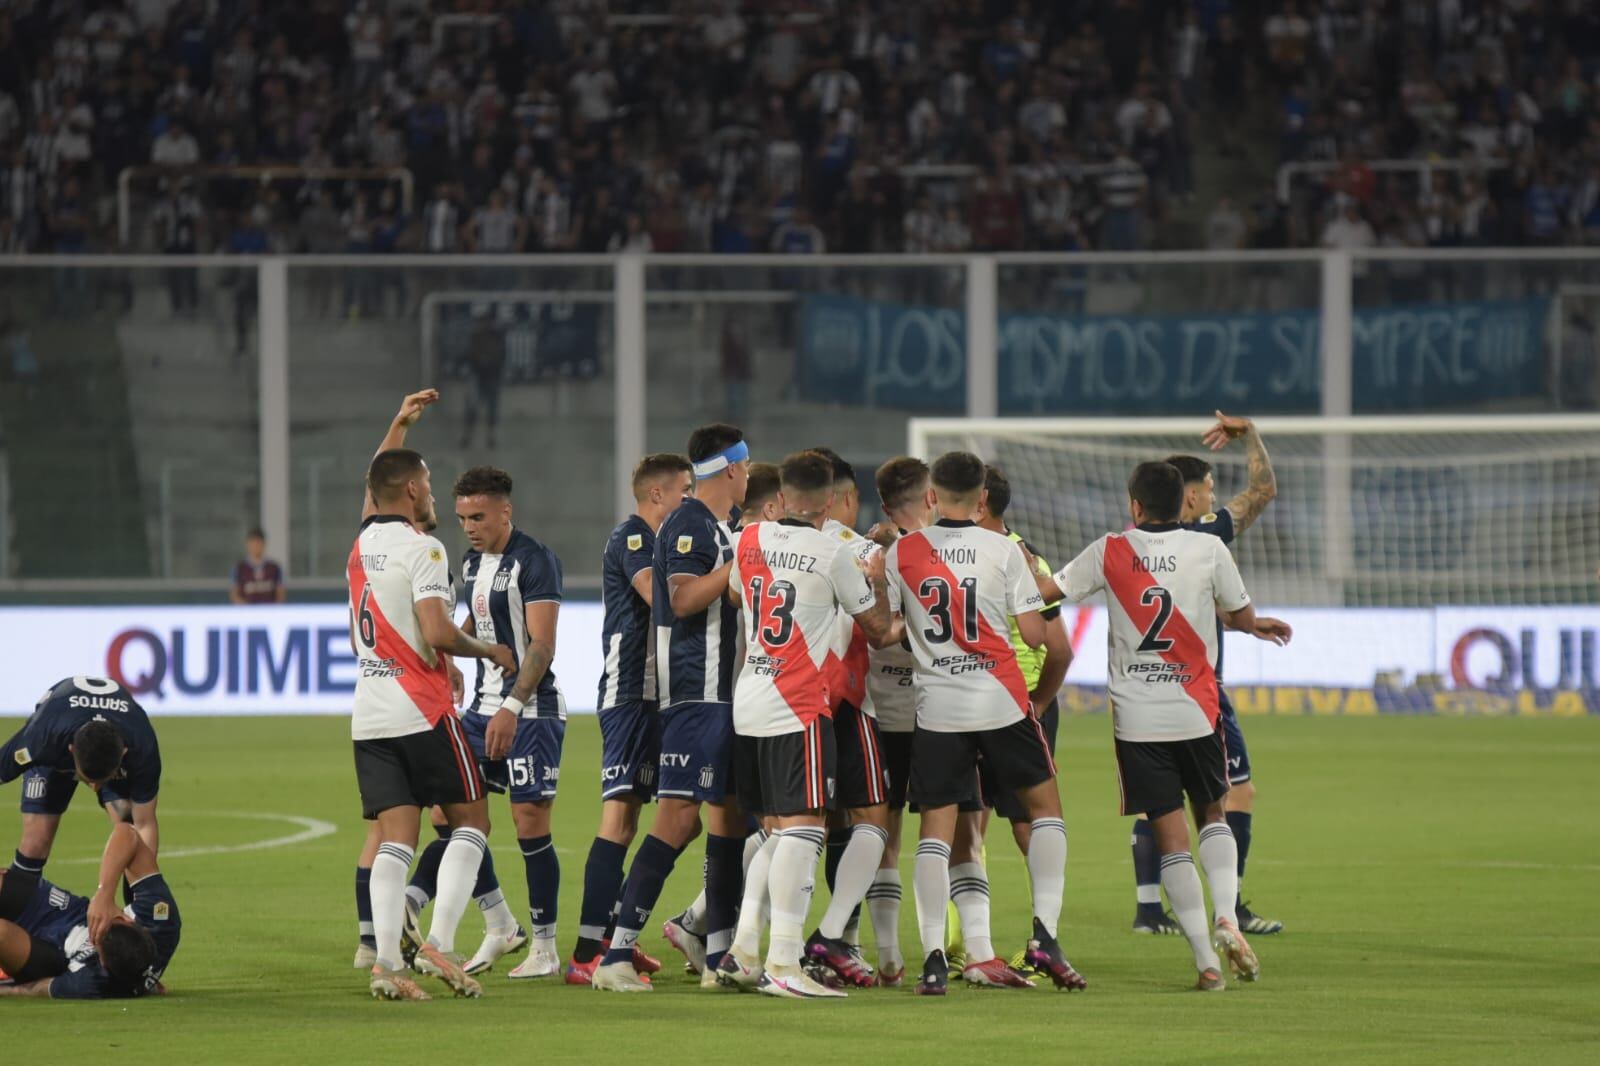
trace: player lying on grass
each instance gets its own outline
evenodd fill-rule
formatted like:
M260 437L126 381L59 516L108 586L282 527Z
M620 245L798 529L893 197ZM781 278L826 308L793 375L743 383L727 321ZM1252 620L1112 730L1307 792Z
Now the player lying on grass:
M26 873L41 875L61 820L81 782L94 791L113 823L131 823L153 853L158 850L159 832L155 810L162 764L157 739L147 715L131 694L115 681L105 678L78 676L60 680L42 696L29 720L0 750L0 784L22 776L22 836L11 868Z
M180 942L181 920L178 907L150 849L130 824L115 825L102 856L97 893L91 898L77 896L32 873L11 869L0 873L0 967L12 982L0 984L0 995L66 999L128 998L163 992L161 978ZM131 886L132 901L126 911L118 907L113 893L125 876Z
M1227 758L1215 670L1221 635L1211 620L1219 615L1230 628L1282 645L1292 634L1282 621L1257 615L1231 556L1220 538L1185 528L1178 522L1184 498L1184 477L1171 463L1155 462L1138 465L1128 483L1129 510L1136 529L1102 537L1052 577L1038 579L1043 599L1080 602L1104 590L1109 616L1108 686L1124 815L1144 814L1149 820L1160 855L1161 881L1195 957L1200 991L1218 991L1226 987L1217 950L1240 978L1252 982L1259 974L1259 962L1236 924L1237 849L1223 809L1228 788ZM1204 895L1192 856L1184 809L1186 796L1199 832L1199 857L1212 891L1214 921L1206 922Z

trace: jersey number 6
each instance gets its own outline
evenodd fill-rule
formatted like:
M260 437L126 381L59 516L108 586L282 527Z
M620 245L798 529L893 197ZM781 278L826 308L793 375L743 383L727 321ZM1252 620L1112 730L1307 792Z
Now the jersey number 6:
M373 615L368 608L368 604L371 594L370 588L365 588L359 601L357 617L358 631L361 642L369 649L376 649L376 623Z

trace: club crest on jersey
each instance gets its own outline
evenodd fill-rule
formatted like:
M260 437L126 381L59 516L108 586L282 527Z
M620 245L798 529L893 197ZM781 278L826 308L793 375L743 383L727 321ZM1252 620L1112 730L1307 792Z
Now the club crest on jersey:
M642 534L634 534L628 536L626 543L629 551L639 550L642 546Z
M676 542L676 551L682 555L691 551L693 547L693 539L692 535L681 535Z
M1217 519L1217 514L1213 512L1203 515L1199 520L1200 523L1205 524L1214 523Z
M27 766L31 761L31 757L27 748L23 747L15 751L14 756L15 761L18 765Z
M444 561L444 555L442 549L437 547L430 547L428 555L431 562L438 563Z
M492 583L492 591L497 592L503 592L507 590L511 582L511 575L510 571L500 571L495 576Z
M169 919L170 915L170 908L168 903L164 902L156 902L153 907L153 920L158 921L165 921Z

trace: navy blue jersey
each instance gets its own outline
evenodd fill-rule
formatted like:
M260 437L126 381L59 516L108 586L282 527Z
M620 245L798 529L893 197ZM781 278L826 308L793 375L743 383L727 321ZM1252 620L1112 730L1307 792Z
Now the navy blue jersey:
M51 979L49 991L52 999L93 999L138 997L155 990L178 947L181 934L181 920L177 904L163 876L154 872L131 885L131 918L151 934L156 946L156 960L135 983L127 984L112 977L102 966L90 947L71 952L61 945L69 960L69 972ZM86 914L88 901L80 899Z
M541 602L560 602L562 598L562 567L556 554L521 530L513 529L503 552L494 555L468 550L463 559L463 578L478 640L510 646L519 664L529 645L524 606ZM506 673L488 659L479 659L476 691L469 711L492 716L514 688L516 672ZM552 668L548 669L524 712L524 717L566 718L565 703Z
M69 746L77 730L89 721L98 719L110 722L122 736L127 749L120 772L106 787L136 803L148 803L157 797L162 764L155 732L142 706L120 685L110 679L80 676L61 680L41 697L31 718L6 747L7 757L0 765L0 784L11 780L33 767L71 773L75 769Z
M602 559L602 580L604 615L602 636L603 672L599 684L599 709L606 710L624 703L657 700L655 643L650 606L632 585L635 575L653 568L656 537L648 522L633 514L611 532Z
M1216 536L1222 540L1224 544L1231 544L1235 537L1235 528L1232 513L1225 508L1219 512L1208 514L1194 520L1181 523L1184 528ZM1218 635L1215 671L1219 686L1222 680L1222 672L1225 643L1223 639L1226 629L1219 616L1216 621Z
M688 498L664 521L656 542L653 587L653 613L656 631L660 702L663 708L685 703L731 703L736 659L737 611L723 596L700 613L681 619L674 616L671 606L668 577L679 574L702 576L715 570L733 557L733 537L728 524L718 520L700 499Z

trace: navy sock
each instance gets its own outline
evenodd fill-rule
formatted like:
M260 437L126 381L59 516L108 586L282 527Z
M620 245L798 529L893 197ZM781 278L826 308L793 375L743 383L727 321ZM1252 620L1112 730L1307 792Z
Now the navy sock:
M374 932L370 888L371 868L357 866L355 877L355 892L358 921L359 943L369 947L376 947Z
M707 967L714 970L731 946L743 890L743 863L744 837L726 837L707 833L705 886L707 898L705 923L707 946Z
M47 859L28 857L20 849L15 852L12 868L20 872L35 875L41 875Z
M847 828L836 832L831 831L827 841L824 862L825 881L830 894L834 891L838 868L849 842L850 832Z
M598 954L622 887L627 847L596 836L591 846L584 872L584 889L580 913L577 944L574 953L575 962L586 963Z
M491 851L485 847L483 854L477 879L473 892L474 900L496 890L500 887Z
M550 834L533 838L519 838L518 842L523 856L529 894L530 931L535 939L548 939L553 936L556 922L560 875L559 860Z
M639 934L648 922L666 882L671 873L679 850L654 835L647 835L638 850L626 879L616 925L616 933L602 963L608 965L621 962L631 962Z
M1237 869L1241 886L1243 882L1247 858L1251 841L1253 816L1251 812L1229 811L1225 815L1226 821L1234 836L1238 855Z
M416 866L409 883L409 887L417 889L429 900L433 899L437 892L437 883L439 867L445 850L448 845L448 839L437 839L426 846L418 857Z
M1161 885L1160 862L1152 827L1147 820L1139 819L1134 822L1131 841L1138 904L1140 908L1153 907L1159 910Z

